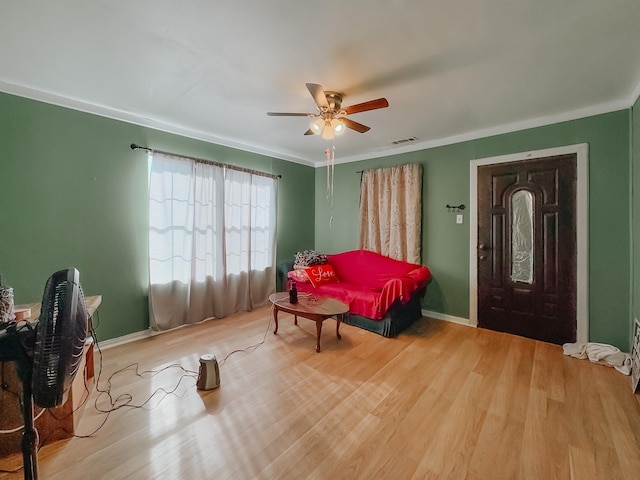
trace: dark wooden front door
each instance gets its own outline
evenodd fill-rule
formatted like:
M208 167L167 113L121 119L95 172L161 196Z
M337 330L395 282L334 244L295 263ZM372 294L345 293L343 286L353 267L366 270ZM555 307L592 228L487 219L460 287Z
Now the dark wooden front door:
M576 341L576 264L576 154L482 166L477 169L478 189L478 326L485 328L510 333L557 344Z

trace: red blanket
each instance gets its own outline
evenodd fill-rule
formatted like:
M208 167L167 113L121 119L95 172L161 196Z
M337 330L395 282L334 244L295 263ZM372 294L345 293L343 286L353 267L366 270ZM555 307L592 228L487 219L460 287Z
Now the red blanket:
M403 303L408 302L412 294L426 285L431 280L431 273L427 267L396 260L376 253L364 250L356 250L335 254L327 255L328 262L335 270L338 282L325 283L315 288L309 283L297 283L298 292L308 293L335 298L349 305L350 313L378 320L384 318L390 306L398 299Z

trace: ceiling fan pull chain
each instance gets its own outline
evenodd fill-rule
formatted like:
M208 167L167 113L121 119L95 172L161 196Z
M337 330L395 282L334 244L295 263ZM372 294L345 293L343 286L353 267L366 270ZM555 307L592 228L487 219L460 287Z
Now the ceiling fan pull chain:
M329 204L330 196L330 182L331 178L330 171L330 160L331 158L330 149L326 147L325 152L327 167L327 172L326 193L326 199Z
M331 229L333 222L333 182L335 162L335 144L333 144L332 149L329 148L325 149L325 154L327 162L327 175L326 194L326 198L327 202L330 206L330 219L329 223Z
M334 220L333 213L333 208L334 180L335 158L335 144L332 145L331 168L331 190L330 213L330 229L332 228L333 220Z

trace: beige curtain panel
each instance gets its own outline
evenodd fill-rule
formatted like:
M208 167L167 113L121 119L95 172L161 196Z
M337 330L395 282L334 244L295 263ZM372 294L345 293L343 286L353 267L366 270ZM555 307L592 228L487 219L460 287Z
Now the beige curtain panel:
M268 301L269 294L275 291L275 269L277 213L277 179L177 156L166 155L156 152L151 155L151 167L149 181L149 289L150 325L155 330L166 330L214 317L220 318L238 311L248 311Z
M418 264L421 262L422 179L422 166L418 164L409 164L387 168L365 170L362 175L360 204L361 218L359 248L371 250L396 259Z

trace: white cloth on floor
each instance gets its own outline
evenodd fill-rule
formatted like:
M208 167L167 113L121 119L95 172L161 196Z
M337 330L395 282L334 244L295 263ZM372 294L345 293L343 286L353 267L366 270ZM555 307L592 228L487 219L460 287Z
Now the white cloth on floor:
M630 375L631 371L631 359L629 354L623 352L616 347L611 345L591 342L587 343L565 343L563 346L563 354L582 359L588 358L591 362L614 367L618 371L626 375Z

